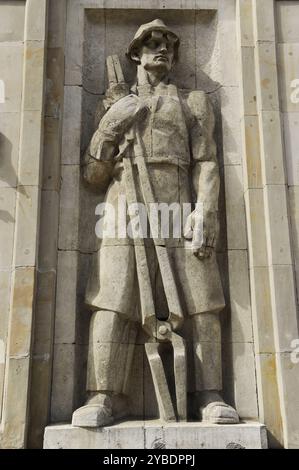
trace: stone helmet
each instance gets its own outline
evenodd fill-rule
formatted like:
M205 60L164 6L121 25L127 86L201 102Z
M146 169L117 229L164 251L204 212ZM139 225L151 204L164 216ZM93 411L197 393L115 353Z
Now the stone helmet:
M132 41L129 46L126 54L129 59L135 61L132 58L132 54L138 51L142 45L143 41L150 32L155 31L160 31L172 37L174 42L174 61L177 62L178 58L178 53L180 41L177 35L167 27L163 21L159 19L154 20L154 21L141 25L137 31Z

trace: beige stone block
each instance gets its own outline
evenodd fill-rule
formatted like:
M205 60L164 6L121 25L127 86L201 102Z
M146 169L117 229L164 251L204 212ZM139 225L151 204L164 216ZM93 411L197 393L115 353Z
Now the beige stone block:
M65 85L82 85L82 75L83 55L84 33L84 11L81 5L75 6L73 3L67 2L67 17L66 34L65 55L66 59L65 68ZM73 34L75 30L77 34Z
M57 276L56 310L55 317L55 343L74 343L76 336L77 295L77 282L78 260L78 253L76 252L59 251L58 255Z
M252 342L251 302L250 299L249 283L248 258L247 251L232 250L228 252L228 265L229 285L230 307L230 323L232 342Z
M293 253L295 264L297 271L297 275L298 293L299 291L299 276L298 278L299 272L299 187L295 186L289 188L289 201L290 215L291 223L292 243Z
M261 166L260 149L260 142L259 125L258 116L244 116L242 119L242 127L243 149L243 153L244 189L261 188L263 187L262 178Z
M224 86L239 86L239 81L237 67L231 65L237 63L237 41L236 26L235 19L236 21L235 0L227 0L224 2L220 1L218 5L218 31L220 47L220 58L222 74L221 83ZM230 60L226 60L229 56Z
M67 86L65 87L64 106L64 114L62 136L62 164L80 164L80 152L81 130L81 117L82 95L82 87Z
M59 47L63 48L65 44L65 38L66 16L66 4L67 4L66 0L52 0L49 6L49 11L48 16L49 16L48 39L48 48L55 48Z
M264 184L269 184L277 185L286 183L286 178L284 166L284 162L282 132L280 114L277 110L273 112L269 111L262 111L260 115L261 146L261 157L263 181Z
M9 352L10 356L17 357L23 357L29 355L31 347L32 324L35 286L36 282L35 268L31 267L27 267L25 268L19 268L15 269L12 281L12 304L10 324Z
M256 353L272 353L275 351L273 329L271 295L271 291L269 273L268 267L252 267L250 270L250 282L252 298L252 309L253 313L252 317L253 321L253 327Z
M42 133L43 132L42 125L43 127L42 115L40 111L24 111L22 115L22 120L20 142L20 147L19 178L19 183L23 186L38 186L40 183L41 161Z
M10 269L12 264L13 246L14 231L15 215L15 202L16 196L14 188L0 188L0 254L0 268Z
M262 0L264 1L257 0L253 0L254 27L255 37L256 41L275 41L275 26L274 9L274 5L272 0Z
M0 270L0 296L1 300L0 309L0 419L1 421L2 405L2 401L4 389L5 368L6 358L6 352L7 332L9 316L10 295L11 273L10 271L4 271Z
M99 219L99 216L95 214L96 208L98 204L103 202L103 196L98 194L92 193L89 189L85 188L81 188L80 195L80 220L79 239L79 243L80 251L86 253L90 253L95 251L99 248L100 240L97 236L95 231L96 225Z
M277 73L276 50L276 46L274 42L258 42L255 49L256 53L257 81L257 96L259 109L263 111L279 111L279 105L278 86Z
M288 430L284 444L286 449L299 449L298 413L299 405L298 388L299 390L299 368L298 353L295 361L294 357L288 353L282 353L277 355L283 375L282 380L282 388L284 396L283 396L285 407L285 417Z
M35 405L30 407L30 425L28 433L27 447L31 449L38 449L42 448L44 429L48 421L48 409L50 400L49 391L51 388L51 374L52 366L50 358L48 359L41 358L40 356L33 356L31 364L31 392L30 401Z
M75 379L74 375L75 363L75 344L57 344L54 348L54 359L53 363L52 386L51 411L51 422L55 422L70 421L74 407L74 399Z
M8 363L8 372L6 386L6 390L3 419L2 424L4 425L1 444L2 448L13 449L21 449L25 447L25 436L27 425L27 419L29 380L30 356L16 358L10 356Z
M257 102L256 89L255 70L255 66L254 47L241 47L241 56L242 78L242 85L241 94L243 102L243 111L244 115L248 115L252 116L257 114Z
M26 5L25 28L25 41L38 41L46 39L46 31L47 9L47 0L27 0Z
M16 208L16 228L14 250L14 262L16 266L36 266L37 250L37 243L39 220L38 208L39 204L39 188L36 186L19 186L17 195Z
M0 113L0 140L1 152L0 175L0 187L16 187L17 183L18 175L19 141L20 125L20 113Z
M25 44L25 54L24 52L25 62L24 84L23 91L23 109L29 111L41 111L42 109L44 93L44 80L45 58L45 45L44 41L38 40L28 40Z
M286 162L288 181L288 186L299 186L299 157L298 153L299 143L299 113L283 113L284 133L285 155Z
M5 1L0 4L1 11L0 24L0 42L9 42L24 41L24 31L25 9L25 1L13 0L8 1L10 2Z
M269 263L272 265L292 265L292 259L290 249L290 240L289 227L288 212L286 194L286 187L281 185L269 185L265 187L265 198L266 212L268 216L266 219L267 243L269 256Z
M56 273L51 271L52 272L37 272L37 279L36 303L35 312L35 321L34 346L33 350L36 360L43 362L50 362L52 351L52 344L54 329L55 289L56 291Z
M277 44L278 71L280 82L280 95L282 111L285 112L299 112L299 81L298 83L299 75L299 43L294 43L290 44Z
M252 343L232 343L233 380L234 398L236 408L241 418L257 419L258 417L256 387L255 364L254 352Z
M253 30L253 17L252 0L238 0L237 5L237 15L236 19L238 27L237 32L238 30L238 41L240 46L244 46L246 47L254 45Z
M49 117L46 117L44 121L44 132L43 165L43 171L42 188L45 190L54 190L58 191L60 188L60 170L61 172L60 163L61 133L60 124L60 120Z
M64 51L62 47L58 48L48 48L47 51L46 83L46 90L45 113L47 117L52 117L58 119L61 117L63 111L64 79Z
M109 18L105 10L98 10L97 13L96 21L92 10L86 12L86 21L88 26L85 29L85 38L83 56L84 60L83 75L83 81L84 89L90 93L95 94L101 94L105 93L106 83L105 84L106 72L106 57L111 52L105 49L107 48L118 48L124 44L124 37L121 42L117 40L120 32L124 35L126 31L127 27L124 17L125 11L119 11L119 23L123 26L117 31L115 31L115 25L109 24ZM122 59L122 54L119 54L120 59ZM119 53L115 49L114 54ZM91 97L95 100L95 95ZM108 25L105 24L107 20ZM110 9L110 14L112 13Z
M242 169L241 165L229 165L225 167L225 186L226 204L227 226L227 243L228 249L247 249L246 229L245 218L245 207L243 191L243 182Z
M264 198L263 189L250 189L246 191L245 195L247 218L247 232L248 238L250 266L259 267L268 266L267 245L266 236L265 219Z
M56 269L57 259L58 230L59 208L59 194L55 191L41 191L41 219L40 224L39 247L39 262L38 264L39 268L45 270Z
M19 112L21 107L22 88L23 78L23 60L24 48L22 43L4 43L0 45L0 80L2 80L4 89L4 103L1 99L0 106L0 112Z
M277 32L278 42L283 43L294 43L299 42L298 20L299 12L299 4L295 1L276 1L276 10Z
M298 335L298 323L297 318L294 279L293 266L270 266L270 284L274 314L273 322L274 326L274 334L276 341L276 351L279 352L289 351L291 348L291 343Z
M64 250L76 250L78 247L78 237L79 215L79 195L80 173L80 169L79 165L63 165L61 175L60 211L59 234L59 249Z
M224 164L235 165L241 163L241 126L240 121L241 117L240 96L240 90L236 87L223 87L221 90L221 110L222 120L223 144Z
M266 424L269 435L269 446L276 448L279 442L283 442L283 434L281 410L279 393L277 383L277 371L275 354L259 354L256 356L257 360L258 372L257 376L258 382L259 399L260 419Z

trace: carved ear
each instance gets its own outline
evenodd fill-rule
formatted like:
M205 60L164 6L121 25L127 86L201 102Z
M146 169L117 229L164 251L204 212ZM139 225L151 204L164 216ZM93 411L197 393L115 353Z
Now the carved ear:
M133 51L132 51L130 55L131 60L132 60L138 64L140 64L141 63L139 55L137 50Z

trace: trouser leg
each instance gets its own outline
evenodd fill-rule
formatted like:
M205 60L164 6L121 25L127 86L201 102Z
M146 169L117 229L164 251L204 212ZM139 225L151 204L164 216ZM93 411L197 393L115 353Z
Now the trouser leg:
M87 378L87 392L96 392L125 393L127 381L132 361L136 336L136 325L132 322L125 320L118 314L111 311L96 311L92 316L90 326Z
M215 313L205 313L194 316L192 319L193 345L194 372L195 374L195 392L203 391L214 390L220 391L222 388L222 373L221 350L221 328L219 314Z

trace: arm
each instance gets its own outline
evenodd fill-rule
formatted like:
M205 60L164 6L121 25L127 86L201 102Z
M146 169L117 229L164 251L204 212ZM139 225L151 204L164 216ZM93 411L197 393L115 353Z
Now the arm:
M216 144L213 137L214 132L215 120L213 109L211 104L206 94L199 92L194 92L189 95L188 104L194 118L194 124L191 130L191 144L193 161L193 165L192 177L193 187L197 197L197 207L191 215L189 222L192 229L188 238L193 238L193 253L203 259L211 255L216 243L218 227L218 205L220 181L217 157L217 151ZM198 232L202 228L202 236L199 241Z

